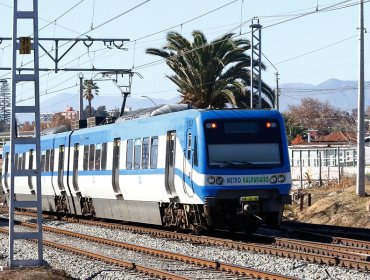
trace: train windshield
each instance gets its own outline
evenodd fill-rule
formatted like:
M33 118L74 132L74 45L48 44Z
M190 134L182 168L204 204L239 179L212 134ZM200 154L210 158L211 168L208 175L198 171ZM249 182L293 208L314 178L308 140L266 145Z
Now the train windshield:
M255 120L251 121L241 120L216 120L204 122L207 147L208 165L211 168L233 168L240 169L269 168L276 167L282 165L280 125L277 120Z

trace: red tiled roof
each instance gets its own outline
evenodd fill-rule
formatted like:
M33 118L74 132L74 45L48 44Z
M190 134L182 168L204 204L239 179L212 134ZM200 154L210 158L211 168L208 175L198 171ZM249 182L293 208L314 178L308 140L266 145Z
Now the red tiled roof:
M330 135L322 136L314 140L314 142L356 142L356 133L352 132L347 132L338 131L328 134Z

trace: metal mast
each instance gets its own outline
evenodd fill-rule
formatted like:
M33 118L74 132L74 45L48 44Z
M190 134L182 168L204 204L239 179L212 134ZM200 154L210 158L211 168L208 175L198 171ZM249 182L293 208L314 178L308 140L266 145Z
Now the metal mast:
M12 81L11 85L12 89L11 107L12 105L11 122L10 168L10 190L8 199L9 203L9 266L34 266L43 264L42 218L40 159L40 111L39 88L39 62L38 39L38 0L33 0L33 5L32 10L18 10L18 0L14 0L13 15L12 61ZM37 211L37 231L25 232L16 232L14 226L14 209L21 208L35 208ZM32 239L37 240L37 259L26 259L14 260L14 250L15 240L19 239ZM33 137L19 137L17 134L17 114L23 113L33 114L35 122L35 131ZM26 106L19 106L16 104L17 96L17 82L28 82L34 84L34 105ZM28 180L36 184L36 190L30 190L30 195L23 197L20 195L16 197L16 177L28 177ZM21 55L25 55L33 53L33 69L25 74L17 74L17 50ZM32 22L33 28L33 40L29 37L18 37L18 24L22 21ZM25 154L26 148L30 156L31 160L26 169L24 164L19 164L23 152Z
M250 100L250 104L251 110L253 107L253 99L254 95L258 95L259 98L258 105L259 110L262 107L261 104L261 60L262 62L261 55L262 55L261 50L261 31L262 25L259 24L259 19L253 18L250 27L252 28L251 35L251 83L250 81L251 87L250 91L251 93ZM255 79L257 81L256 85Z
M356 192L358 196L365 196L365 152L364 141L365 137L364 112L364 23L363 0L361 0L360 5L360 17L359 40L359 69L358 92L358 115L357 126L358 124L357 133L357 187Z

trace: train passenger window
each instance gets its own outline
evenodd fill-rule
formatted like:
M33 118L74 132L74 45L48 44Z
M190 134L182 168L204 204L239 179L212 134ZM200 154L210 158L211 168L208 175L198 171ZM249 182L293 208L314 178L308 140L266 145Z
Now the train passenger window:
M94 170L95 164L95 158L94 160L95 152L95 144L90 144L89 159L89 170Z
M18 153L15 153L14 163L15 169L18 169L18 164L19 158L18 157Z
M65 149L64 145L60 145L59 148L58 168L58 186L61 191L65 190L64 189L64 184L63 180L64 174L64 155Z
M26 155L25 151L22 156L23 159L21 167L24 171L25 169Z
M197 138L198 137L194 136L194 149L193 160L193 164L194 166L198 166L198 151L197 142Z
M45 151L42 151L41 158L41 164L40 162L41 166L41 170L42 172L45 171Z
M134 169L140 169L141 153L141 138L137 138L139 139L135 139L134 146Z
M101 161L101 170L106 170L107 162L107 143L102 143Z
M127 140L127 145L126 162L126 169L132 169L133 163L133 140L131 139L129 140Z
M143 138L142 149L142 169L148 169L149 163L149 138Z
M46 150L45 163L45 171L47 172L49 171L50 163L50 150L48 150L50 149Z
M188 138L187 145L187 159L190 160L191 156L191 149L192 135L189 131L188 135L187 140Z
M33 165L34 153L33 155L34 150L32 149L30 149L29 152L29 156L28 169L31 170L33 169ZM33 194L34 191L33 188L32 176L28 176L28 184L29 188Z
M78 143L74 145L74 149L73 166L73 187L76 192L79 191L78 184L78 170L79 152L79 145Z
M84 151L83 166L83 170L88 170L88 164L89 150L89 146L87 145L84 146Z
M54 169L54 162L55 150L53 149L51 149L50 154L50 166L49 170L52 172Z
M4 176L5 174L4 182L6 190L7 189L9 189L8 179L9 165L9 152L6 152L5 157Z
M22 169L22 164L23 160L22 155L18 154L17 153L18 160L17 169L20 170Z
M150 168L153 169L157 168L158 154L158 137L152 137L151 139L151 143L150 160Z
M100 144L96 144L95 155L95 170L100 170L100 166L101 154L101 144L99 143Z

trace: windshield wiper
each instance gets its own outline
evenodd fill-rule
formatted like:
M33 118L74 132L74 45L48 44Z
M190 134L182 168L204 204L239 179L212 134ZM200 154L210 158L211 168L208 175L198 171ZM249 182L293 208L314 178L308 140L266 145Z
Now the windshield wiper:
M259 166L255 164L250 162L242 161L212 161L212 163L220 163L219 167L228 167L241 168L250 167L254 167Z

